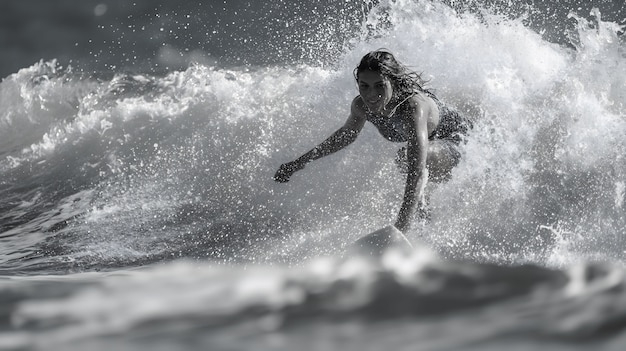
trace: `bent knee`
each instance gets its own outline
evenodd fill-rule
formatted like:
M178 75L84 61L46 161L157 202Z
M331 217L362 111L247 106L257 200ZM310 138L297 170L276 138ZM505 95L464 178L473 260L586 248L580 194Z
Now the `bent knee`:
M427 160L427 166L429 170L431 180L436 182L445 181L449 179L453 168L459 163L461 155L457 149L455 144L451 142L443 140L436 140L430 142Z

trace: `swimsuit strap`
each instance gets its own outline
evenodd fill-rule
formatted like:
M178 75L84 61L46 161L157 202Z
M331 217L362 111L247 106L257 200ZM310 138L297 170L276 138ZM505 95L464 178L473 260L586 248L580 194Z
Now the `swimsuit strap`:
M401 105L412 97L416 95L417 93L414 92L408 96L394 107L391 111L386 117L386 118L390 118L394 115L396 111ZM366 103L365 106L370 113L373 114L374 112L369 109L369 105L368 107ZM359 98L360 96L363 101L363 99L359 94Z
M412 93L412 94L408 96L394 107L391 111L389 115L386 117L390 118L394 115L396 111L399 107L400 106L405 102L416 94L417 93Z
M406 118L395 115L398 108L416 94L412 93L397 104L395 106L388 114L376 113L374 112L365 104L367 120L376 126L380 133L387 139L391 141L399 142L407 140L407 133Z

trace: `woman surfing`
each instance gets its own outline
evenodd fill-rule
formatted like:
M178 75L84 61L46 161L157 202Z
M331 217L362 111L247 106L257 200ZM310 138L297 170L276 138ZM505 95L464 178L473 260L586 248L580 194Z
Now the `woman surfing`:
M366 53L353 73L358 86L359 95L353 99L349 116L344 125L321 143L295 160L281 165L273 178L279 182L287 182L294 173L304 168L307 163L338 151L355 141L367 121L372 123L383 137L393 142L405 143L407 145L399 150L397 161L407 174L406 182L402 204L394 224L400 231L406 233L415 217L426 217L426 205L425 188L428 180L440 182L449 178L451 170L458 164L461 155L458 146L462 138L471 127L471 123L456 112L444 106L433 93L423 88L423 81L420 75L398 62L390 52L383 50Z

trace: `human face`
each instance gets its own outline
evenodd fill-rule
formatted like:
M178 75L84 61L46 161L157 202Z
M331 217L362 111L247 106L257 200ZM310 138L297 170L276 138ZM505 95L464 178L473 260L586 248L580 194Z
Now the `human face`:
M391 101L393 90L390 81L385 77L381 73L369 70L365 70L358 73L358 84L359 92L363 100L369 109L376 112L383 112L387 104Z

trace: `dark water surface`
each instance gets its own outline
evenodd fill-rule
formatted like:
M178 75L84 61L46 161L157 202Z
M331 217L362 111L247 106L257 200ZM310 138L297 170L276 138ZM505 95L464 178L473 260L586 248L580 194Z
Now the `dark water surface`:
M183 68L191 61L223 65L313 63L331 63L339 57L347 42L361 25L365 16L379 1L306 1L286 0L267 2L258 2L238 0L218 1L166 0L118 1L88 0L81 1L5 0L0 5L0 78L41 60L58 59L63 66L71 63L87 70L160 72ZM626 24L626 7L623 0L596 0L546 1L542 0L512 1L493 0L475 1L460 1L448 0L444 2L461 12L468 10L478 14L487 10L511 17L525 16L527 24L549 41L569 45L568 33L575 27L575 20L567 17L571 12L588 18L593 8L599 8L603 20Z

